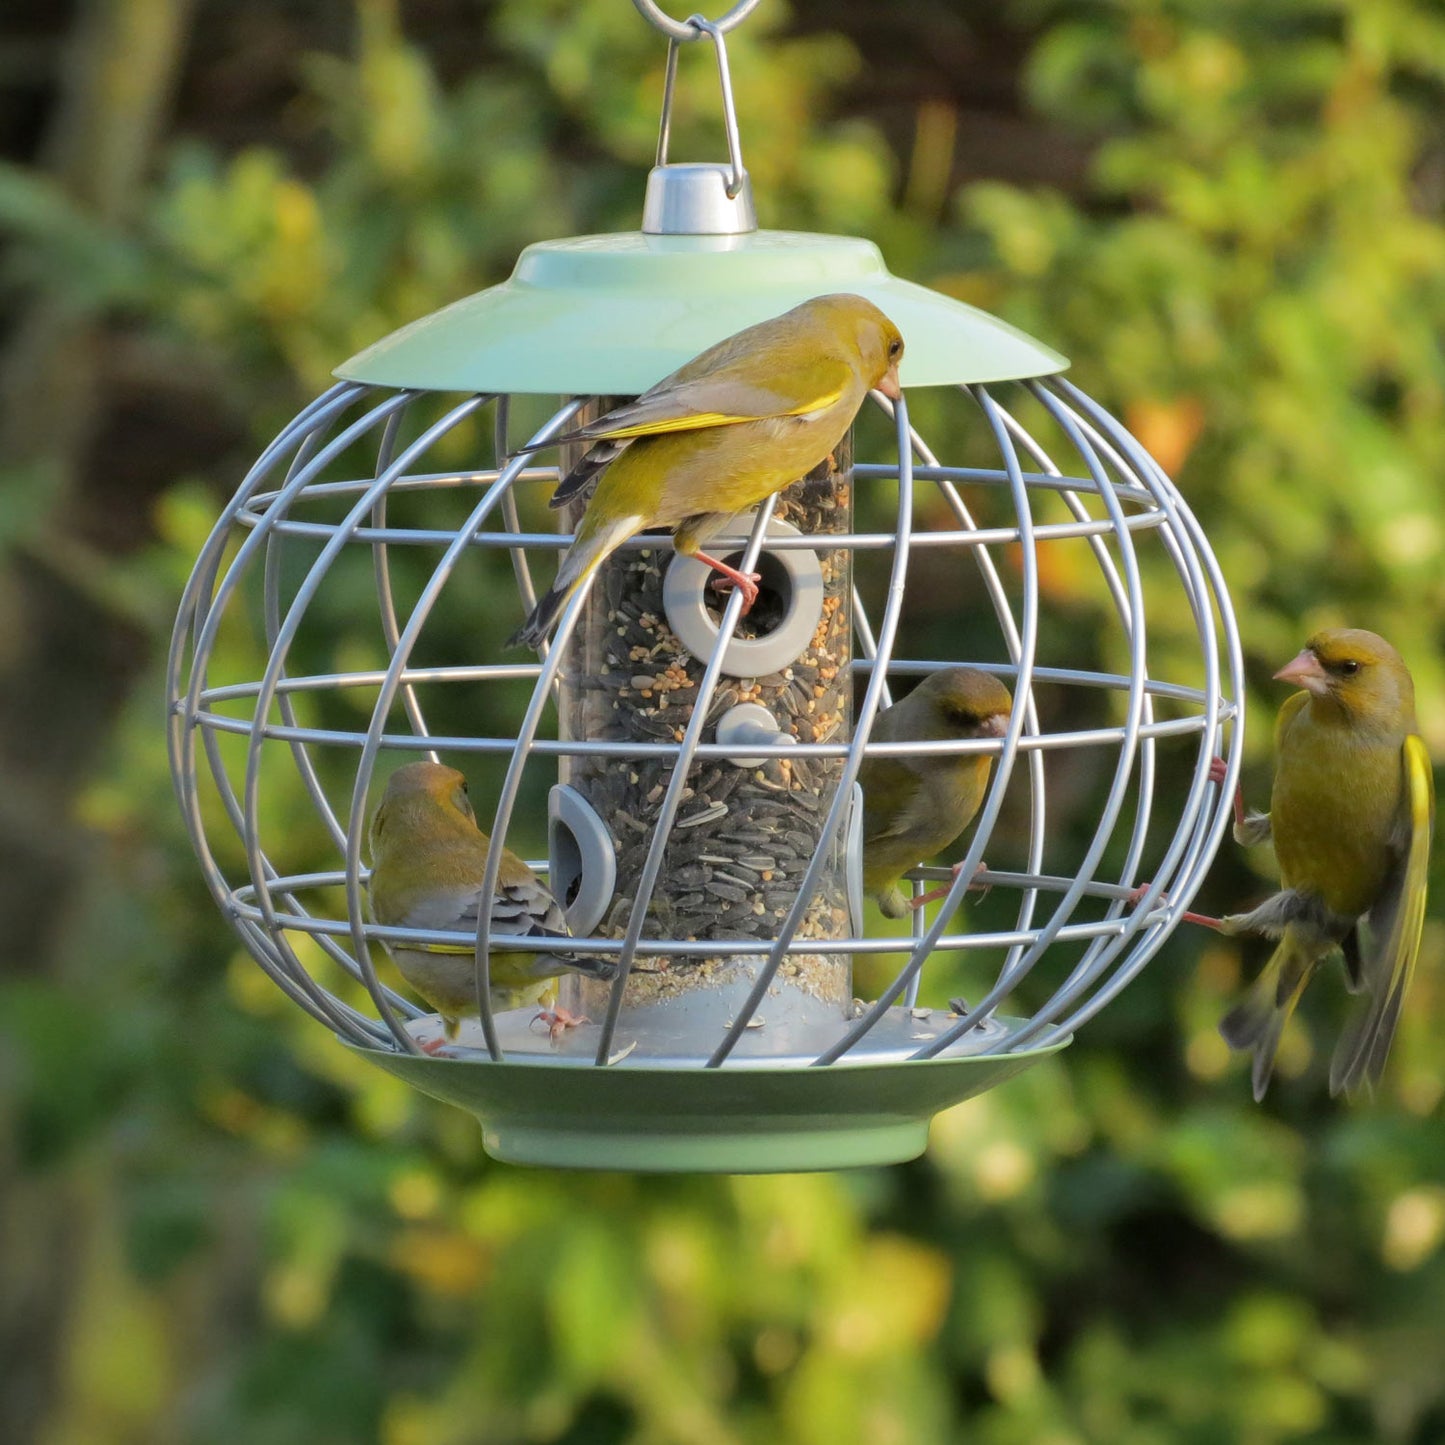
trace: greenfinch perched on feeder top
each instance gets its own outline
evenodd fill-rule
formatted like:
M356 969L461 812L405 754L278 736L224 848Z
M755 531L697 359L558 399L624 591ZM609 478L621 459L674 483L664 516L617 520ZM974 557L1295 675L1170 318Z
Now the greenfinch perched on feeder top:
M1416 724L1413 683L1406 665L1391 644L1369 630L1335 629L1317 633L1275 677L1302 688L1283 703L1276 727L1276 770L1269 813L1245 815L1237 800L1235 837L1244 844L1273 838L1283 890L1250 913L1227 916L1216 923L1224 933L1261 933L1280 942L1260 977L1219 1026L1230 1047L1253 1051L1253 1096L1263 1098L1283 1029L1317 967L1337 948L1342 948L1351 989L1367 994L1335 1048L1330 1070L1330 1092L1353 1091L1380 1078L1416 963L1422 933L1434 800L1431 764Z
M913 905L899 887L899 879L909 869L948 846L971 823L984 797L993 759L987 752L952 756L866 757L858 774L864 796L863 885L887 918L903 918ZM894 742L1003 737L1014 705L1008 689L994 676L971 667L955 667L931 674L909 694L877 716L869 741Z
M369 827L372 865L369 887L372 915L379 925L475 934L491 840L477 826L462 773L443 765L423 761L405 765L392 774ZM504 847L490 907L489 998L495 1011L543 1001L555 992L555 977L571 970L609 979L616 972L613 963L560 952L507 951L501 945L507 935L566 939L568 926L556 899L523 860ZM387 942L387 948L403 978L442 1017L448 1041L455 1038L461 1017L478 1014L474 941L451 944ZM541 1013L553 1034L579 1020L559 1009Z
M897 400L903 341L897 327L873 303L853 294L817 297L715 344L632 402L548 444L584 441L595 443L552 495L553 508L580 494L602 472L553 585L507 644L536 647L548 634L565 602L602 561L628 539L649 528L675 528L674 549L708 564L743 589L746 610L756 596L756 582L699 549L736 514L753 507L818 466L842 440L870 388Z

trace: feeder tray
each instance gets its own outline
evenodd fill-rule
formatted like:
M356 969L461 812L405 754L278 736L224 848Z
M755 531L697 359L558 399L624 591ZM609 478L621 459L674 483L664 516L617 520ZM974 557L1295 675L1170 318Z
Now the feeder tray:
M725 1070L702 1071L685 1051L691 1041L679 1031L675 1054L633 1054L599 1071L581 1039L567 1040L554 1056L531 1028L533 1010L522 1010L496 1016L507 1062L492 1062L478 1036L471 1056L453 1060L373 1048L356 1050L372 1062L430 1095L478 1116L487 1153L505 1162L603 1170L748 1173L826 1170L901 1162L924 1152L931 1116L989 1089L1063 1047L1067 1040L1007 1053L976 1053L1020 1024L994 1018L932 1060L911 1060L921 1038L958 1022L949 1012L893 1009L849 1062L811 1069L817 1048L788 1052L754 1047L755 1033L744 1036ZM419 1043L441 1032L429 1019L410 1026Z

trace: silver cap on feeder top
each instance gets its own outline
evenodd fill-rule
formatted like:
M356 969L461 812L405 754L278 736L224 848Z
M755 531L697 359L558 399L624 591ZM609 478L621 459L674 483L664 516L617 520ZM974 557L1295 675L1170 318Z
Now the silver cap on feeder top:
M731 166L717 163L660 164L652 169L648 178L641 229L647 235L738 235L758 230L749 177L742 171L740 189L734 194L729 191Z
M670 33L656 161L648 177L641 231L653 235L740 235L758 230L749 177L741 161L741 146L723 32L731 17L718 24L695 16ZM729 162L668 164L667 157L679 44L705 35L712 40L716 52ZM740 7L734 23L752 6Z

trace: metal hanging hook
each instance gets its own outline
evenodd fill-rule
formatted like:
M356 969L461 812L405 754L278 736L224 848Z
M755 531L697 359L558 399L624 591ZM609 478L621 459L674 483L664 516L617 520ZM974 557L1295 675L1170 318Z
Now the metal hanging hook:
M726 192L729 198L737 198L747 177L742 163L740 137L723 32L727 22L735 23L758 0L745 0L720 22L712 22L696 14L685 23L688 41L706 34L713 42L716 52L730 171ZM678 49L684 41L674 37L669 40L665 74L663 102L655 164L659 166L666 164L670 135L671 114L675 87ZM651 0L634 0L640 9Z
M661 10L654 0L633 0L634 7L651 25L674 41L685 43L696 39L702 25L715 24L719 32L725 32L734 28L756 8L760 0L740 0L716 22L708 22L697 16L692 17L685 21L677 21Z

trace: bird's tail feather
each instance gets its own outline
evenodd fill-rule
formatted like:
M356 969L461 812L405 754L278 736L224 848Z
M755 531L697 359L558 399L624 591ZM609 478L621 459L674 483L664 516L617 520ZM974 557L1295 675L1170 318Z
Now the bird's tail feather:
M1295 929L1289 927L1263 971L1241 1001L1226 1014L1219 1025L1220 1033L1232 1049L1252 1051L1252 1085L1255 1101L1262 1101L1272 1074L1276 1055L1284 1029L1309 979L1316 961L1302 945Z
M553 587L541 597L522 625L509 637L504 645L508 649L523 647L537 648L552 629L572 589Z
M618 970L615 961L595 956L566 954L557 956L568 971L573 971L604 982L609 982L616 977Z
M549 501L549 508L558 509L585 493L595 477L615 460L632 443L627 439L619 441L601 441L592 446L555 489Z
M1409 974L1402 971L1392 978L1382 994L1371 998L1348 1022L1332 1057L1330 1073L1330 1094L1355 1093L1362 1084L1375 1085L1381 1076L1398 1023L1404 996L1409 984Z
M584 527L564 557L556 579L549 591L541 598L522 625L507 641L506 648L525 646L536 648L550 632L566 602L587 577L623 542L641 530L646 519L635 514L613 520L590 533Z

